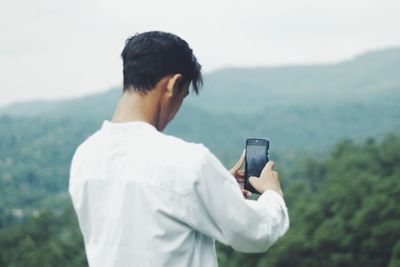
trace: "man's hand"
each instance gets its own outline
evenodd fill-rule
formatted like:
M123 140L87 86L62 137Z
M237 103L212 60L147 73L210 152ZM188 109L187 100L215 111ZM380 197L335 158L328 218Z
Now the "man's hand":
M262 193L266 191L267 190L272 190L276 192L282 196L283 197L284 195L281 188L279 180L279 173L273 170L275 164L273 161L269 161L265 166L262 171L259 178L251 176L249 179L250 184L259 192Z
M229 170L231 174L235 177L239 184L243 193L244 197L249 197L253 194L249 191L244 189L244 177L245 173L244 170L241 169L244 163L245 159L245 152L243 152L240 158L236 164Z

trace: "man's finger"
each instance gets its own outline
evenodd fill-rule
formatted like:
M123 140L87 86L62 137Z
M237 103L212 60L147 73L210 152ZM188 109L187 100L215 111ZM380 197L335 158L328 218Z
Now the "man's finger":
M271 172L275 165L275 162L270 160L270 161L267 162L262 171L262 173L269 172Z
M242 153L240 158L234 165L231 169L231 170L235 172L239 170L242 167L245 160L245 151L242 152L244 153Z
M253 194L251 192L245 189L242 189L242 194L243 192L244 197L249 197Z
M274 168L275 164L275 162L271 160L269 161L268 161L264 168L271 170Z
M236 173L237 176L241 178L243 178L245 174L245 171L243 170L238 170Z

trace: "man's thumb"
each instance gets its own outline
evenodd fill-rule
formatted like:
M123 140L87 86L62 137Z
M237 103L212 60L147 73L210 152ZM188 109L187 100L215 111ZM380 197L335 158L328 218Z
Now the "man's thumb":
M275 164L275 162L271 160L267 162L264 168L271 170L274 168Z
M249 181L250 183L254 188L255 189L258 191L260 191L261 187L260 189L261 185L261 180L257 177L251 176L250 178L249 176Z

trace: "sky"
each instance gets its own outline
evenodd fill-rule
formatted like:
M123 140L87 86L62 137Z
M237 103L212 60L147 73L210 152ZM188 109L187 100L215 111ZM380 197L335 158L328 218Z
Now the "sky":
M122 62L120 54L128 37L137 33L153 30L160 30L174 33L186 40L193 49L205 73L226 67L251 67L325 63L332 63L349 59L367 51L392 47L400 47L400 0L249 0L245 1L211 0L194 1L188 0L146 1L126 0L0 0L0 107L17 102L42 99L66 99L101 92L122 84Z

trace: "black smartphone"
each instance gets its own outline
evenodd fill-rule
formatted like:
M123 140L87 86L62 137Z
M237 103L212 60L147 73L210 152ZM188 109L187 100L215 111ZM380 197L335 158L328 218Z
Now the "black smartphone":
M262 138L250 138L246 140L245 164L245 181L244 188L249 191L255 193L260 193L249 183L248 178L252 176L260 177L261 172L265 165L269 160L269 140Z

